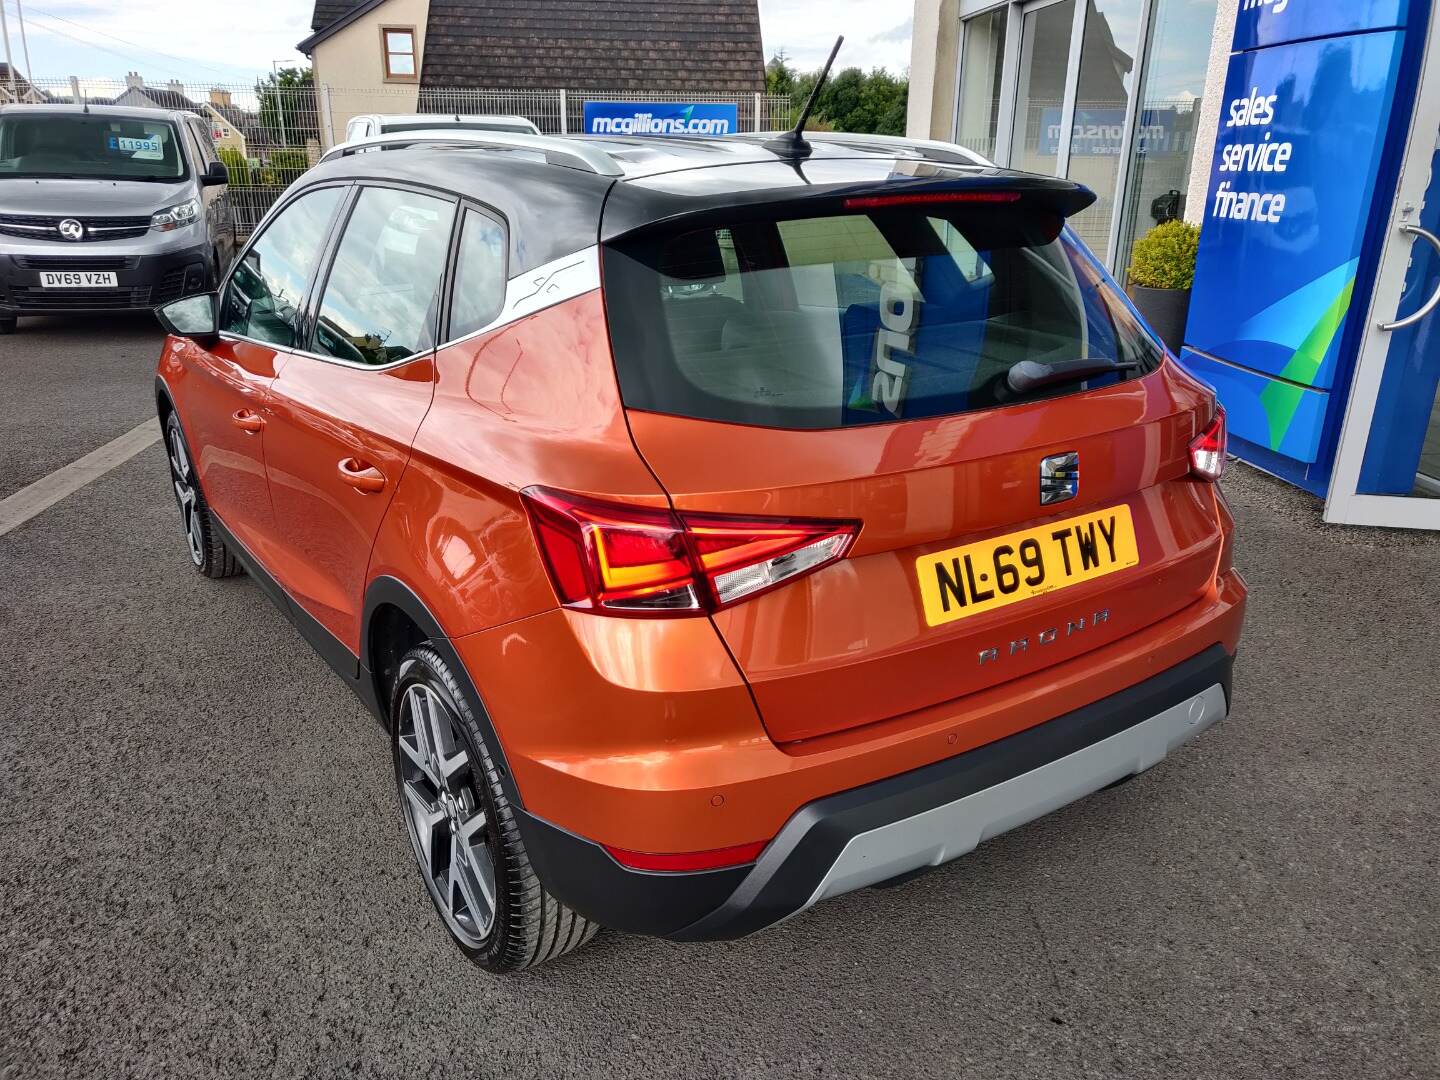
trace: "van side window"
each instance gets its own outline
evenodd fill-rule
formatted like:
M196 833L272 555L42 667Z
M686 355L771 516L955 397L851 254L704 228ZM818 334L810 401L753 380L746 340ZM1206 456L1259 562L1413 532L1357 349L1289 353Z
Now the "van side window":
M469 209L465 214L458 252L448 335L453 340L466 336L485 326L495 319L503 305L506 283L506 239L503 227L489 216Z
M199 121L191 121L191 129L195 137L200 152L202 167L220 159L217 151L210 130L207 125Z
M314 335L314 351L353 363L371 365L387 365L434 347L439 313L439 288L447 258L456 206L447 200L391 188L369 187L361 192L345 229L324 291Z
M307 287L322 254L331 221L344 193L344 188L322 188L303 195L280 212L245 252L231 277L221 301L220 330L284 347L295 347Z

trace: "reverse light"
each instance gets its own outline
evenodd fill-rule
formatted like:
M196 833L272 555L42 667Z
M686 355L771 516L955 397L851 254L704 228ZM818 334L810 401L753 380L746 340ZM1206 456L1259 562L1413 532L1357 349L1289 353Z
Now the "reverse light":
M534 486L521 493L559 601L566 607L613 615L700 615L754 596L843 558L859 531L858 523L687 513L603 502Z
M762 841L727 848L698 852L671 854L657 854L634 852L605 845L605 850L621 865L631 869L664 872L681 872L711 870L753 863L767 844Z
M1228 436L1224 409L1217 404L1214 416L1209 425L1190 443L1189 450L1193 474L1207 482L1216 482L1221 478L1225 467Z
M170 231L194 223L200 215L200 203L193 198L153 214L150 226L155 231Z
M945 203L973 203L992 204L1013 203L1019 201L1021 193L1014 191L952 191L945 192L922 193L918 192L848 198L844 203L845 209L866 209L883 207Z

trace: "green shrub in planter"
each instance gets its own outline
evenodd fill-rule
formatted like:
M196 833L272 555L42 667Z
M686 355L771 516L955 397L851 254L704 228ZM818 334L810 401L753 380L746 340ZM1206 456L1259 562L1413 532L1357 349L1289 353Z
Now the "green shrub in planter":
M1174 220L1159 224L1136 243L1128 273L1128 292L1145 319L1172 351L1178 352L1183 344L1198 250L1200 229L1183 221Z
M1184 221L1174 220L1159 224L1136 243L1128 273L1130 284L1153 289L1189 289L1193 284L1200 233L1199 228Z

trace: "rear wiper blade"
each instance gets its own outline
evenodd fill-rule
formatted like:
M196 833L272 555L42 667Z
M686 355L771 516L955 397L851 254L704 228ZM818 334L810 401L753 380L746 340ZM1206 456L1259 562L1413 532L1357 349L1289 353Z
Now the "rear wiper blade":
M1005 378L1006 388L1015 395L1025 395L1041 389L1070 382L1080 381L1099 375L1137 371L1141 365L1131 362L1119 363L1101 358L1082 358L1052 363L1043 363L1031 360L1020 361L1010 368Z

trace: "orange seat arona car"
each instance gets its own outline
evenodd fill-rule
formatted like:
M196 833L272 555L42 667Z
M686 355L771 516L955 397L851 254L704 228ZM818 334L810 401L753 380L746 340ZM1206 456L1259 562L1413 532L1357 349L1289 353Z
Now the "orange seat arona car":
M248 571L390 731L399 801L429 897L462 950L490 971L521 969L576 948L603 926L685 940L740 937L830 897L944 863L992 836L1144 770L1227 714L1246 588L1232 565L1232 519L1216 483L1225 461L1225 422L1212 393L1178 368L1066 223L1094 198L1070 182L1004 171L955 146L828 134L788 148L758 135L713 139L517 137L343 155L308 172L270 213L215 294L169 304L156 390L191 561L208 578Z

